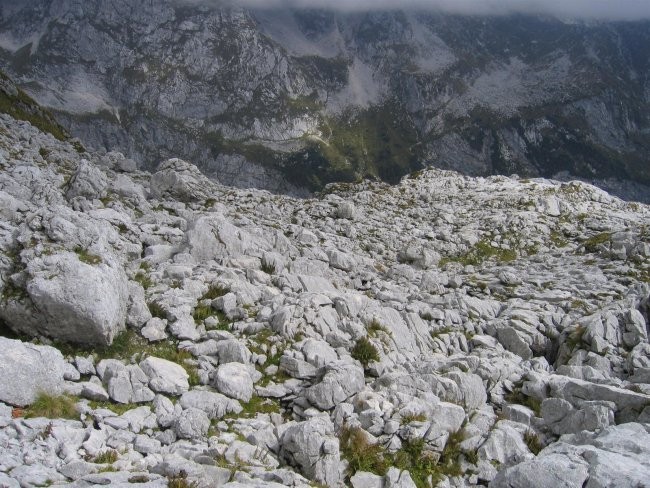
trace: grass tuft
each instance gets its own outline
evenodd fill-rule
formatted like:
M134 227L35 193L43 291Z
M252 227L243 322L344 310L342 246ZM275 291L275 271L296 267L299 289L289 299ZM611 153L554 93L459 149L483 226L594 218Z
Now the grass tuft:
M101 452L96 456L92 460L92 462L98 464L112 464L118 460L119 456L118 451L111 449Z
M385 475L390 465L382 447L377 444L370 444L363 430L357 427L350 427L344 426L341 431L340 436L340 449L343 456L349 463L348 469L350 477L358 471L370 472L381 476Z
M99 264L103 262L101 257L92 254L88 252L88 250L80 247L76 247L75 251L80 261L90 265L95 265Z
M25 417L30 418L43 417L53 419L61 418L68 419L79 419L79 412L77 411L75 399L67 395L51 395L44 392L40 392L36 399L25 411Z
M201 299L209 299L213 300L223 296L230 292L230 289L219 284L215 284L210 286L207 292L203 295Z
M366 337L361 337L356 343L351 352L351 356L355 359L360 361L366 368L371 361L379 361L379 355L377 349Z

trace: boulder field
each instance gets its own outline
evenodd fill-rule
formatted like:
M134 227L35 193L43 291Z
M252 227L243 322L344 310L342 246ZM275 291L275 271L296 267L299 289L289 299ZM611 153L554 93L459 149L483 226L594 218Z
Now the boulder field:
M0 486L226 487L351 486L355 488L644 486L650 478L650 346L648 339L650 284L650 206L622 201L585 183L511 177L472 178L433 169L409 176L393 187L373 181L331 185L320 195L305 199L226 187L202 175L195 166L179 159L164 160L153 174L141 171L120 153L90 153L0 114L0 458ZM66 400L75 407L65 415L40 408Z

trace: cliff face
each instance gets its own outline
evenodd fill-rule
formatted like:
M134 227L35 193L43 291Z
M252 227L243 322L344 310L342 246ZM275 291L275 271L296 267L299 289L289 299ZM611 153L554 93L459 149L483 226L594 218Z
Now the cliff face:
M2 0L0 56L3 67L37 100L54 111L72 132L93 148L118 148L150 169L167 156L184 156L224 183L286 191L321 188L328 181L374 176L393 182L406 173L429 163L475 175L496 173L549 176L564 172L589 179L619 179L649 185L650 127L650 61L645 48L650 40L649 23L569 23L549 18L518 16L488 18L400 12L343 14L318 11L257 11L181 2L91 1L56 0L23 2L18 6ZM629 185L621 186L630 197L645 198Z

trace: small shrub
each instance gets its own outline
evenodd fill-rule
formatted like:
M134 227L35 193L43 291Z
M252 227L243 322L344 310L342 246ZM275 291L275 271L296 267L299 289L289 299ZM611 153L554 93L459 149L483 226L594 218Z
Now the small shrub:
M149 276L145 273L141 271L135 275L134 280L139 283L140 283L142 287L146 290L152 286L153 282Z
M216 311L212 307L208 305L207 306L199 305L194 309L193 316L195 322L199 323L211 316L216 315Z
M349 475L351 476L358 471L370 472L381 476L385 475L390 465L383 449L379 444L370 444L363 430L357 427L352 428L345 426L341 429L340 438L340 449L343 456L348 462Z
M207 292L203 295L202 299L209 299L213 300L223 296L230 292L230 289L218 284L214 284L216 285L211 285Z
M388 335L392 335L389 329L381 324L376 318L372 318L374 319L368 324L367 329L368 335L371 337L377 337L380 333L384 333Z
M115 463L118 459L119 455L117 451L111 449L109 450L103 451L93 458L92 462L98 464L111 464Z
M276 269L275 264L271 263L262 262L261 266L261 270L266 273L270 275L271 275L275 274L277 270Z
M401 470L408 470L415 485L419 488L423 488L431 486L436 486L438 481L443 477L438 467L438 463L433 453L424 450L425 444L424 440L420 438L408 440L404 442L400 450L396 452L393 459L395 466ZM431 478L432 483L428 482Z
M583 242L584 249L588 253L594 253L598 252L600 246L610 241L612 234L613 233L605 232L593 236Z
M28 418L42 417L54 419L60 418L69 419L78 419L79 415L73 398L67 395L54 396L43 392L38 394L36 400L25 410L25 417Z
M526 395L521 391L522 390L518 388L505 395L504 399L509 403L515 404L519 404L530 408L538 418L541 414L541 402L534 398Z
M477 465L479 460L478 454L478 450L471 450L463 453L464 454L467 461L468 462L474 465Z
M354 347L351 352L353 358L360 361L365 367L372 361L379 361L379 356L378 352L376 348L366 337L363 337L357 341Z
M155 302L149 302L148 305L149 310L153 317L159 318L162 319L166 319L167 317L167 313L165 310L159 303Z
M539 437L535 432L531 430L527 430L524 434L524 441L527 446L532 453L536 455L541 451L543 447L541 441Z
M425 422L427 419L426 415L425 415L421 413L417 414L408 414L401 417L401 425L405 425L409 424L413 422Z
M168 488L196 488L198 483L188 481L188 477L187 473L182 469L179 474L172 476L168 477Z

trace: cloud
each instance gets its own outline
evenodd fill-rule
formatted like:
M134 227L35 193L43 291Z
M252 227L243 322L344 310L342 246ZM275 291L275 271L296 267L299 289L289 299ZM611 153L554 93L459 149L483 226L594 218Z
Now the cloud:
M312 8L345 11L398 10L430 10L461 14L486 15L499 15L514 13L548 14L562 17L610 20L633 20L650 19L650 0L229 0L233 4L245 7L264 9L291 8Z

